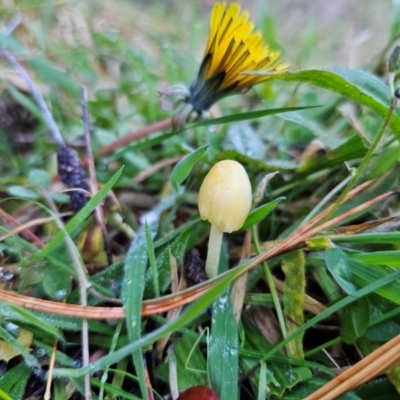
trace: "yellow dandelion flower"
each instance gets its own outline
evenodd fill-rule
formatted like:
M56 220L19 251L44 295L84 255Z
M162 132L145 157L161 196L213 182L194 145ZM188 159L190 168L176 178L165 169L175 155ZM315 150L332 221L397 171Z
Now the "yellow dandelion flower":
M242 74L243 72L264 70L269 73L274 72L278 73L287 70L287 64L278 61L279 52L270 50L265 44L260 33L253 31L254 25L248 21L249 16L247 12L242 12L239 4L216 3L213 8L210 21L210 32L203 60L201 64L197 78L188 89L179 86L168 89L163 93L169 95L178 95L181 99L181 105L174 118L175 125L181 126L189 120L194 120L202 116L214 103L227 96L248 91L253 85L270 80L270 76Z

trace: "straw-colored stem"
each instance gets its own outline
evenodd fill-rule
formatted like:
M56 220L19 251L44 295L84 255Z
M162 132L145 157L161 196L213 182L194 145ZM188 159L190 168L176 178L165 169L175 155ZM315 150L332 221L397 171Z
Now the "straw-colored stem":
M216 225L211 224L210 236L209 237L208 250L205 269L209 279L211 279L218 275L218 269L220 256L221 248L223 233Z

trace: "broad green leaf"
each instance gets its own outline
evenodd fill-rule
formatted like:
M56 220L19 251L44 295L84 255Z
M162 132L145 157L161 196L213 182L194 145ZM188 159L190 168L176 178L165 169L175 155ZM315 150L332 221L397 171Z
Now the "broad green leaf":
M34 190L27 188L23 186L13 185L14 186L10 186L7 188L7 192L12 196L18 197L22 197L28 199L35 200L41 197L39 193L38 193Z
M33 185L42 187L46 189L50 187L51 182L51 178L47 171L46 171L42 169L34 169L29 171L28 176L28 181Z
M312 377L310 380L297 386L289 392L285 393L281 400L302 400L316 391L327 383L328 383L329 379L322 377ZM335 399L339 400L364 400L364 398L358 397L354 392L349 392Z
M334 279L338 284L346 293L350 295L354 293L357 289L353 281L352 274L347 262L347 258L342 250L338 248L331 249L327 249L325 252L325 259L328 269L332 275Z
M299 125L305 128L311 132L314 136L322 141L326 145L330 148L335 148L339 146L343 141L343 139L336 138L329 134L325 127L320 126L311 118L303 113L299 112L293 112L286 114L278 115L278 117L282 119Z
M350 344L354 343L359 338L363 336L366 331L368 327L369 322L370 312L369 302L367 297L362 297L364 298L359 299L350 305L344 308L342 315L341 323L340 332L342 338L345 343Z
M380 379L376 379L361 386L355 389L355 393L360 396L361 400L393 400L399 397L398 393L394 387L386 377L380 377Z
M204 384L207 379L207 363L201 350L198 345L198 338L193 334L184 334L174 345L174 352L176 359L179 392L185 390L193 386ZM157 373L167 384L169 381L169 372L168 359L157 367Z
M192 169L196 162L200 160L208 149L209 145L208 144L201 147L182 158L179 162L174 168L170 176L170 181L171 185L174 190L178 190L178 188L187 177L190 173Z
M388 320L368 328L364 335L368 340L376 342L385 342L391 339L400 334L400 325L392 320Z
M64 300L70 294L72 286L72 278L70 274L63 270L52 267L48 269L41 283L42 286L46 294L51 298L58 301Z
M277 79L287 81L306 82L322 88L327 89L340 94L361 104L371 109L383 118L387 115L389 106L389 89L387 85L376 76L362 70L357 70L342 68L328 68L317 70L306 70L294 73L278 74L273 74L273 79ZM400 137L400 119L397 113L391 117L390 125L398 137Z
M280 197L251 211L250 213L246 219L241 229L242 230L244 230L263 220L277 205L280 201L285 200L285 197Z

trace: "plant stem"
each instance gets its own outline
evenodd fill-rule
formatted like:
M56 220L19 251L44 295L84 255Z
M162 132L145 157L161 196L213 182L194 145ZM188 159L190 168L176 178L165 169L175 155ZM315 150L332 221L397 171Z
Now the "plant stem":
M398 99L394 98L391 102L389 110L380 130L375 138L361 162L352 178L336 201L331 211L321 222L322 223L326 222L334 213L338 209L340 205L343 201L346 196L353 188L366 168L368 163L373 155L380 142L389 123L392 115L397 105Z
M218 275L218 269L222 242L223 232L218 229L215 225L211 224L210 236L209 237L208 250L205 270L210 280Z

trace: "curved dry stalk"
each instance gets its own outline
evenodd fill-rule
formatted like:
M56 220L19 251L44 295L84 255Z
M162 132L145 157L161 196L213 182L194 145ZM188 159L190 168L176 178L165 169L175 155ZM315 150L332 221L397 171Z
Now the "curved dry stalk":
M342 373L312 394L306 397L304 400L333 400L344 393L349 391L368 381L387 369L400 359L400 335L398 335L354 365Z
M393 192L387 192L331 220L326 222L322 225L316 226L330 210L329 208L301 227L273 247L251 260L245 268L241 269L237 276L238 277L266 260L289 251L322 230L342 221L355 214L362 211L376 203L393 194ZM61 315L83 318L94 319L120 319L125 317L122 307L97 307L66 304L24 296L2 290L0 290L0 301L4 301L30 309ZM232 273L229 271L220 275L213 279L172 295L164 296L157 299L143 301L142 314L144 316L165 312L187 304L197 299L215 284L224 278L225 275ZM353 190L346 197L345 201L352 197L372 182L370 181Z
M35 225L30 225L30 223L22 224L12 216L5 211L0 207L0 217L3 217L7 221L17 226L13 231L6 234L0 237L0 241L4 240L8 237L14 234L22 233L26 235L27 238L39 248L45 248L45 243L32 232L31 232L29 228ZM33 222L35 221L31 221L31 224Z
M132 142L146 137L150 134L162 130L167 129L172 127L172 118L167 118L138 130L120 138L110 144L103 147L98 151L97 156L103 156L108 155L120 148ZM82 160L82 165L86 168L88 159Z

